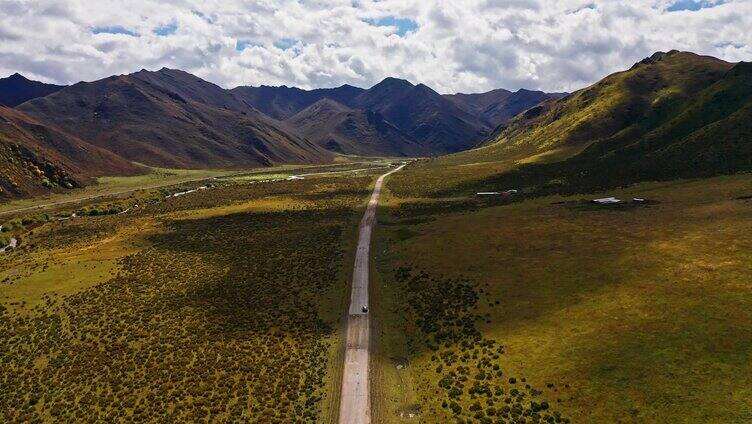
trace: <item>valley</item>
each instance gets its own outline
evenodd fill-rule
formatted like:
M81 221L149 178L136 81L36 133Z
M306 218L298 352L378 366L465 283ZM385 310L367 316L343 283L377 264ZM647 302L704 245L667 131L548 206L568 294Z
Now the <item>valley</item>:
M424 84L388 76L369 88L346 85L317 89L243 85L228 89L178 69L145 70L64 86L31 81L17 74L1 80L0 115L0 248L16 243L0 253L0 417L6 422L505 423L743 423L752 419L752 266L752 66L675 50L656 53L573 93L496 89L487 92L442 94Z

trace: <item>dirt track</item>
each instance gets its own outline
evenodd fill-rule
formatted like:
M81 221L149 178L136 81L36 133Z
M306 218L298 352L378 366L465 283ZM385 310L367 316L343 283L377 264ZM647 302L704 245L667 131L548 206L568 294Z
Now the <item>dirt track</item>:
M372 229L375 222L376 211L384 179L389 175L402 169L406 165L402 165L379 177L376 183L365 213L360 223L359 236L353 275L351 297L346 336L346 346L340 404L339 419L339 424L366 424L370 422L369 359L370 331L368 314L363 312L362 308L368 305L369 258L370 241Z

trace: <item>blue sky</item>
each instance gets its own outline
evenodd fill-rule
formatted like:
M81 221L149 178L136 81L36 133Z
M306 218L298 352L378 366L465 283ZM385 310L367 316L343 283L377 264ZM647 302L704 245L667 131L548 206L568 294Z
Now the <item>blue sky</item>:
M716 1L717 2L698 0L677 0L667 8L668 11L682 11L686 10L693 11L697 11L702 9L716 6L724 2Z
M113 25L109 26L99 26L92 28L92 34L119 34L124 35L134 36L138 35L134 32L125 28L125 27L118 25Z
M238 51L242 51L247 48L257 46L261 46L261 45L250 40L237 40L236 45L236 50Z
M280 49L285 50L295 47L295 46L301 41L293 38L282 38L277 40L272 44L275 46Z
M166 36L174 34L177 30L178 26L174 23L172 23L168 24L162 25L154 29L154 33L160 36Z
M374 26L384 26L396 28L396 34L401 37L403 37L409 32L414 31L418 28L418 24L413 20L406 18L399 18L392 16L385 17L372 19L366 19L365 21Z

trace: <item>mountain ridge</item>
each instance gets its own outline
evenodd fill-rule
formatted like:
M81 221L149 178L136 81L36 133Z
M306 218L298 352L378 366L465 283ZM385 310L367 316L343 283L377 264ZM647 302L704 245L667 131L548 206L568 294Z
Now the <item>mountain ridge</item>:
M411 147L409 151L421 151L430 156L460 151L474 146L485 139L498 126L517 113L552 96L545 93L534 92L537 99L525 99L522 93L530 92L522 89L515 94L501 88L487 93L442 95L424 84L414 84L401 78L387 77L368 89L345 85L335 88L307 90L285 86L275 87L263 85L259 87L241 86L230 90L258 110L286 123L294 130L296 123L292 117L324 98L333 100L347 107L379 118L378 122L386 122L420 146L417 150ZM332 144L338 152L354 154L362 150L356 140L339 133L331 135ZM352 135L369 133L371 138L387 127L365 129L364 125L358 125L362 130ZM502 103L498 93L510 93L512 99L507 103ZM321 122L320 127L334 129L338 124ZM298 133L305 137L311 134L311 125ZM394 140L381 140L381 146L394 146ZM319 143L324 137L319 133L316 139ZM360 119L361 124L372 121ZM397 149L392 154L403 154ZM488 98L497 102L490 101L483 103ZM388 131L393 137L395 132Z
M0 78L0 105L14 107L24 102L34 98L43 97L63 89L66 86L45 83L37 81L31 80L18 73L15 73L5 78Z
M145 172L141 167L133 164L108 151L92 145L76 137L42 123L18 110L0 106L0 176L0 199L14 198L46 193L51 190L76 188L93 183L93 177L109 175L135 175Z

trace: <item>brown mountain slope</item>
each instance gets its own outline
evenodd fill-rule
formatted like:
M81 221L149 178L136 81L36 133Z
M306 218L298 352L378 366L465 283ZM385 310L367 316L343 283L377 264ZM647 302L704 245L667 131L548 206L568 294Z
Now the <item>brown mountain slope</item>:
M290 118L304 109L324 98L333 100L341 104L350 106L355 97L365 91L364 89L348 85L332 88L305 90L299 88L283 86L275 87L263 85L259 87L242 86L229 90L235 95L260 111L275 119L285 120Z
M498 89L483 93L469 94L458 93L443 96L466 111L482 118L493 128L503 125L515 116L547 100L564 97L567 93L548 93L523 89L513 92L502 89Z
M155 72L142 71L134 74L111 77L90 83L79 83L46 97L32 100L17 107L45 122L49 122L92 143L128 159L149 165L178 168L201 168L254 166L288 162L303 163L323 162L330 160L331 155L313 143L301 139L281 129L269 118L249 107L226 90L184 72L165 69Z
M41 123L17 110L0 107L0 199L14 198L40 194L57 189L79 187L92 182L92 177L106 175L133 175L142 172L141 168L109 152Z
M331 89L305 90L289 87L239 87L231 91L259 110L277 119L286 120L287 124L294 128L293 116L323 99L330 99L349 108L352 112L359 111L362 116L372 118L359 120L360 124L351 124L359 129L351 133L361 137L366 133L375 136L385 131L386 127L373 127L374 122L387 125L421 147L416 150L414 146L397 147L394 131L390 130L387 139L367 143L374 146L379 143L382 149L391 146L395 147L387 154L402 155L411 150L421 155L434 155L463 150L472 147L485 138L500 121L532 105L528 95L508 92L501 90L483 94L442 96L425 85L415 85L405 80L394 78L387 78L367 90L346 85ZM335 150L341 148L347 150L360 143L356 138L344 139L340 132L330 144ZM304 134L319 133L329 134L333 125L329 122L321 122L322 128L316 130L314 124L307 120L305 128L300 131ZM510 99L504 104L502 93L509 93ZM373 126L367 130L362 126L367 124Z
M172 96L176 99L181 98L185 100L192 101L221 109L250 113L254 109L229 91L182 70L163 68L156 72L142 70L131 75L134 78L146 82L156 89L160 90L168 96Z
M420 156L430 154L430 150L419 144L409 136L385 120L379 114L368 111L352 109L333 100L324 98L294 115L285 122L302 136L308 138L324 148L339 153L366 156Z
M354 98L354 107L375 112L435 154L454 152L473 147L487 136L491 127L481 119L463 110L430 88L422 84L414 85L407 81L394 78L388 78Z

